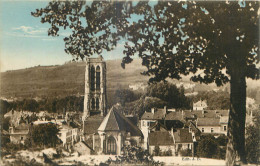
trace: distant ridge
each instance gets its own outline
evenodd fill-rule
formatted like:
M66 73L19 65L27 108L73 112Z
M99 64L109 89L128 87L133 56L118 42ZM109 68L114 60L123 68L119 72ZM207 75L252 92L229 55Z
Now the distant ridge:
M24 69L15 70L3 72L2 71L0 80L1 84L1 97L8 98L15 98L56 97L61 97L75 95L84 95L84 84L85 66L85 62L71 62L63 65L47 66L37 66ZM121 60L110 60L106 61L107 65L107 89L108 93L118 87L127 88L131 84L143 82L144 83L148 82L148 77L141 75L140 73L145 70L145 67L141 66L141 60L135 59L130 65L126 65L126 69L122 69L121 64Z
M14 70L3 72L1 72L1 76L0 83L1 86L0 91L0 97L9 99L12 98L22 99L25 98L31 98L62 97L75 95L80 96L84 95L84 88L85 62L70 62L63 65L43 66L37 66L24 69ZM146 84L149 78L148 76L144 76L139 73L143 72L147 68L141 65L141 59L134 59L132 63L126 65L124 70L121 66L121 59L117 59L115 60L106 60L107 72L107 94L111 96L116 89L121 88L127 88L131 85L143 83ZM206 91L204 90L230 89L228 84L222 87L217 87L213 84L208 85L190 82L189 77L185 76L181 81L173 80L169 80L170 82L175 83L185 82L189 84L193 84L195 85L192 91ZM260 80L256 81L251 80L247 80L247 91L256 91L256 99L259 104L260 102Z

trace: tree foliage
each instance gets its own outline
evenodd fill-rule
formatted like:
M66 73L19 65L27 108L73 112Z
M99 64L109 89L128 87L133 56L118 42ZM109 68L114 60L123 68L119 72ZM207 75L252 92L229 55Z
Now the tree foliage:
M110 163L119 164L134 164L155 165L160 165L160 163L153 160L153 156L151 156L147 150L143 150L141 147L135 146L131 146L127 145L129 146L124 146L122 149L123 154L119 156L116 156L116 160L108 159L109 160L105 162L108 164L112 164Z
M31 138L34 144L39 146L43 146L56 147L60 142L59 137L58 139L57 135L59 131L59 130L55 124L51 123L46 123L48 124L42 124L34 126L33 127L30 134L31 136Z
M78 111L82 112L83 111L84 97L68 96L67 97L61 98L46 98L37 101L33 99L26 99L19 101L6 102L9 104L7 111L12 109L17 110L22 110L34 112L45 111L52 112L63 112L64 110L69 111Z
M203 92L199 92L193 99L193 102L196 102L200 100L206 100L207 102L208 108L206 108L212 110L223 109L221 110L225 109L225 110L229 109L230 105L230 94L228 92L222 91L216 91L218 92L212 91L201 91Z
M182 87L178 88L173 84L165 82L161 82L159 83L154 83L149 85L145 93L140 98L140 99L133 102L132 106L135 114L138 114L140 117L145 111L149 111L148 112L153 108L162 108L166 105L168 108L185 109L190 109L191 107L191 100L187 97L184 94L184 90Z
M210 135L205 135L207 136L202 136L200 142L198 143L197 150L197 155L200 157L212 158L223 159L225 158L225 151L227 143L227 137L223 135L224 136L219 136L218 138L214 138L214 136Z
M125 103L131 102L136 100L140 98L139 97L142 95L136 93L133 91L129 89L117 89L114 93L114 104L119 103L123 106L125 105Z
M260 123L259 118L260 120L260 116L259 111L258 113L255 117L254 121L255 121L254 125L251 125L247 126L246 131L246 147L247 159L249 163L258 164L260 163L260 130L259 132Z
M150 84L147 89L145 96L151 97L155 97L160 99L166 102L168 107L173 108L184 108L188 109L191 108L190 103L191 105L189 98L187 98L184 94L184 89L183 87L179 88L177 88L174 84L161 82L159 83Z

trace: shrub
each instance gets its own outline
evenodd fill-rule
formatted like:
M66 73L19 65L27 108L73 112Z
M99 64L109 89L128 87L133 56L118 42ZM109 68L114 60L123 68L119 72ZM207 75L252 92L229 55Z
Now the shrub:
M158 147L160 146L155 146L155 147L153 151L154 156L160 156L161 152L160 148Z
M180 150L181 157L182 156L192 156L192 152L191 149L182 149L184 150Z
M153 160L153 156L151 156L147 150L143 150L141 147L133 146L124 146L122 149L123 155L117 156L116 155L116 160L112 160L110 157L106 162L106 164L123 164L121 163L130 164L136 164L151 165L159 165L160 163Z

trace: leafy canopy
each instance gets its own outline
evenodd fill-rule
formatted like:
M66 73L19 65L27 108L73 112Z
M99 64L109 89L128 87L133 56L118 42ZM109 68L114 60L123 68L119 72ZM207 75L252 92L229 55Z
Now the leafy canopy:
M51 24L48 34L53 36L57 36L60 28L69 28L72 34L64 38L65 44L65 51L77 58L85 59L83 58L96 54L101 54L103 50L111 51L117 46L119 42L123 42L125 49L123 52L125 56L122 62L122 66L132 61L132 56L138 54L143 60L142 64L146 66L147 70L143 74L154 76L149 81L159 81L169 77L169 78L181 79L181 74L186 75L193 73L192 80L207 83L215 82L218 86L229 81L229 76L232 71L234 66L239 66L243 75L254 79L259 78L259 70L255 64L259 62L258 35L258 27L259 17L258 13L259 3L256 1L245 2L242 5L237 2L203 2L187 1L189 2L167 1L150 2L146 1L135 2L129 1L118 2L96 1L92 2L78 1L52 1L46 8L38 9L31 14L36 17L41 17L41 22Z

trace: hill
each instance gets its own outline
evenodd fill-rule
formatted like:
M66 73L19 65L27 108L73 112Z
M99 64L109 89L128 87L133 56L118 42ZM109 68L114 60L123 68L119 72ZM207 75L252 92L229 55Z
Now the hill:
M63 65L49 66L39 66L23 69L4 72L1 73L1 92L0 97L9 99L13 98L24 99L22 98L62 97L76 95L84 95L84 84L85 62L72 62ZM146 69L141 63L141 59L136 59L130 64L126 65L126 69L122 69L121 64L121 59L116 60L106 60L107 72L107 88L108 98L117 88L127 88L131 85L145 85L150 77L139 74ZM208 85L190 82L189 77L185 76L181 81L173 80L168 80L175 84L190 88L191 89L186 89L186 92L191 92L213 90L229 90L229 86L228 84L222 87L218 87L214 84L210 84ZM247 86L249 97L255 98L258 104L260 101L260 81L247 80Z
M9 71L1 73L1 97L6 98L15 98L56 97L62 97L72 95L84 95L84 82L85 66L85 62L72 62L63 65L51 66L38 66L24 69ZM121 64L121 60L106 60L107 66L107 89L108 93L113 91L116 88L127 88L130 84L141 83L146 83L149 78L140 74L140 73L145 70L145 67L141 66L141 60L135 60L130 64L126 66L126 69L122 69Z

